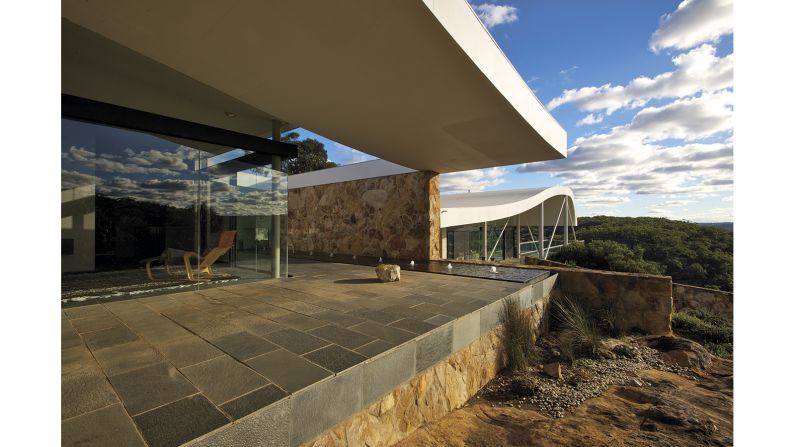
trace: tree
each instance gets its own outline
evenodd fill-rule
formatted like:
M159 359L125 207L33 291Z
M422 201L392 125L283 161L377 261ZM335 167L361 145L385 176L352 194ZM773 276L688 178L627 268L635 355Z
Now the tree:
M337 163L328 160L328 155L323 143L315 139L307 138L303 140L299 140L300 135L296 132L290 132L282 137L283 142L295 144L298 146L298 153L296 158L285 161L283 168L290 175L308 172L338 166Z
M655 268L646 263L655 264L672 277L675 282L730 291L733 289L733 233L723 228L661 218L597 216L578 218L577 237L586 243L563 251L555 259L571 262L586 267L623 271L643 271L654 273ZM608 245L601 241L612 241L624 246ZM595 244L590 250L585 247ZM616 252L608 257L610 251Z
M630 247L621 243L609 240L594 240L587 243L580 241L574 242L567 246L562 247L559 253L554 256L555 260L574 264L578 266L595 269L636 273L647 273L660 275L665 273L665 267L655 262L644 260L644 250L641 246Z

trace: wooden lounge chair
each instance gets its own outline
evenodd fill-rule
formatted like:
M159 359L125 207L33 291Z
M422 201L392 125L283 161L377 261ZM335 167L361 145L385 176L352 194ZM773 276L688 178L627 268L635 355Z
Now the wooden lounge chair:
M166 248L161 255L141 260L140 263L145 263L146 273L150 280L156 281L152 271L152 264L156 262L163 264L168 275L173 275L172 268L176 268L171 263L172 260L182 258L185 252L184 250L170 248Z
M200 258L196 252L186 252L183 257L188 280L198 279L203 280L209 280L225 275L220 275L213 272L212 267L215 262L232 248L237 231L230 230L220 232L218 236L218 241L215 247L207 249ZM199 264L192 264L191 258L198 258Z

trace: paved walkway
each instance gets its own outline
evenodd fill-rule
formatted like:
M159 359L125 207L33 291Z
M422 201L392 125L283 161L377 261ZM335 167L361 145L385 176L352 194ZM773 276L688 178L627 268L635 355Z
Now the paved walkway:
M376 283L372 267L297 261L289 266L293 278L235 285L190 292L64 309L62 313L62 446L112 445L117 446L177 446L240 418L324 378L347 369L449 321L483 307L521 288L523 284L403 271L400 283Z

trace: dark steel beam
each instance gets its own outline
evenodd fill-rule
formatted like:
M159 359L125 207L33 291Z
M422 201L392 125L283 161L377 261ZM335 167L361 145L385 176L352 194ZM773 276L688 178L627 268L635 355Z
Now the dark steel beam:
M279 156L285 159L297 157L297 145L254 136L246 134L137 110L65 94L62 94L62 113L63 117L158 134L253 151L259 153Z

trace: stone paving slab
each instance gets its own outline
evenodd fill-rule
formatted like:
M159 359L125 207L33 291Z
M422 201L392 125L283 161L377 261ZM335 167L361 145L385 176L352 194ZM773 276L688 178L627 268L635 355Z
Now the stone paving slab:
M115 404L63 421L61 430L62 444L66 446L104 447L108 446L121 447L143 447L145 444L132 420L121 404Z
M292 279L252 282L143 298L66 308L62 313L62 431L65 445L91 445L92 439L106 445L175 446L195 438L209 446L228 435L204 435L233 421L238 439L248 439L253 432L282 446L313 436L326 422L334 421L386 391L472 337L483 315L494 316L482 309L527 285L522 284L406 271L397 283L374 282L372 267L298 261L290 264ZM290 432L291 413L315 415L318 419ZM317 409L311 405L325 394L339 400L339 409ZM351 396L339 394L333 384L361 391ZM466 314L470 320L457 326L448 323ZM254 422L273 425L267 433Z

